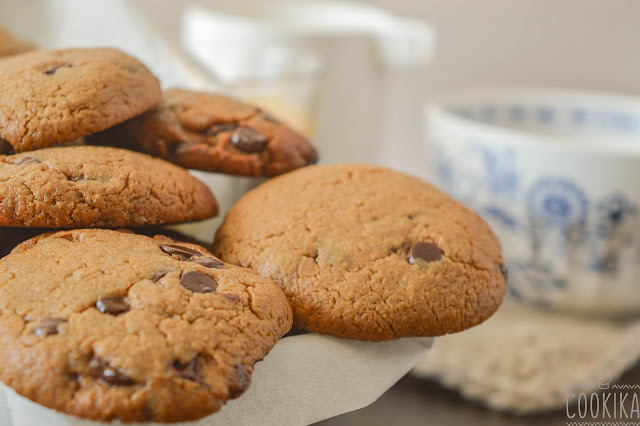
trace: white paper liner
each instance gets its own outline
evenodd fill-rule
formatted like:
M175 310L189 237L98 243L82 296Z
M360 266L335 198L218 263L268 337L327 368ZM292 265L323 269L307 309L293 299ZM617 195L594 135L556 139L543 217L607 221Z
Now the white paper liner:
M407 338L385 342L362 342L312 334L287 337L279 341L268 356L263 361L256 364L250 387L240 398L231 401L218 412L197 421L177 424L193 426L225 425L262 426L306 425L361 408L372 403L405 374L426 354L433 344L433 338ZM80 419L45 408L18 395L12 390L2 385L7 404L3 405L0 393L0 420L10 419L2 422L2 426L96 426L104 423Z
M176 230L184 234L197 239L207 244L212 244L217 229L222 223L227 212L244 194L264 181L264 178L258 178L235 176L191 170L189 172L206 184L213 191L219 206L219 214L214 218L197 222L169 226L168 228Z

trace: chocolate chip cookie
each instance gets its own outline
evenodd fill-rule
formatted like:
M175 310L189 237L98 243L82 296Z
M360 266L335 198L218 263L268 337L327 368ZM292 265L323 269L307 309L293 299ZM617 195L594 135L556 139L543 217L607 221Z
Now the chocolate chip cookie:
M64 50L40 50L0 59L0 154L29 151L74 140L83 136L103 130L152 108L161 101L161 93L158 80L138 61L115 49L68 49Z
M0 379L24 396L47 407L78 416L98 420L174 422L192 420L219 410L226 400L237 397L249 386L254 363L263 358L291 325L291 310L283 293L271 280L260 277L253 271L226 264L198 246L176 243L165 237L155 239L131 233L96 229L58 232L27 241L0 261Z
M26 52L35 49L34 45L26 41L19 39L15 37L7 31L4 28L0 27L0 57L14 55Z
M378 341L408 336L433 336L462 330L482 322L498 308L505 292L506 272L499 242L485 222L478 216L434 187L416 178L383 168L365 165L332 165L307 167L270 180L245 195L229 212L216 237L213 252L225 261L254 269L281 286L293 307L295 327L315 332L353 339Z
M255 107L220 94L192 92L178 89L173 89L163 93L163 102L155 109L87 139L91 143L101 145L113 145L137 150L161 157L187 168L245 176L275 176L318 161L318 153L305 137Z
M217 202L208 187L180 167L147 155L110 147L72 146L47 148L30 152L0 157L0 226L23 227L70 228L91 227L135 227L198 220L214 216L217 212Z
M27 240L35 237L39 235L52 232L52 229L42 228L22 228L0 227L0 258L10 253L14 247ZM158 226L151 226L153 227L135 228L135 232L139 234L154 237L164 236L181 243L186 243L195 244L211 251L212 241L204 242L175 230L165 228ZM123 228L119 231L132 231Z

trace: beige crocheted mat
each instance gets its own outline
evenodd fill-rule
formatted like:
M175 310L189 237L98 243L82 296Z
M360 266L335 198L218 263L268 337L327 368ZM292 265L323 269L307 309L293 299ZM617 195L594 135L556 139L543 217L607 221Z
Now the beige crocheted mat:
M419 377L436 379L446 387L458 390L465 397L478 401L495 410L522 414L547 411L564 407L574 394L600 392L608 387L640 358L640 320L612 322L571 317L507 303L492 317L484 323L464 332L438 338L431 351L411 372Z

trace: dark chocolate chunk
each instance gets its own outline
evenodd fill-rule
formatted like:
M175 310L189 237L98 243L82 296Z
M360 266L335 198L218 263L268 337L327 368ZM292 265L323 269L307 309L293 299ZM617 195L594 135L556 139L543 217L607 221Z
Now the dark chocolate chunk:
M187 289L195 293L211 293L216 291L217 285L214 279L203 273L195 271L188 271L183 273L181 277L181 284Z
M132 385L136 383L120 369L116 369L110 366L108 362L94 355L94 356L90 362L90 366L94 377L101 383L107 385L117 385L121 386Z
M231 294L222 294L225 298L233 302L237 302L241 300L239 296Z
M45 336L58 334L58 325L67 321L61 318L46 317L42 319L38 325L34 328L33 333L37 336Z
M185 379L193 381L200 382L199 370L200 366L199 360L198 356L187 363L183 364L177 360L173 362L173 367L175 370L177 376Z
M0 138L0 155L9 155L14 153L15 152L13 147L9 142L4 139Z
M237 124L231 122L229 123L216 123L211 126L205 133L205 135L210 137L214 137L221 133L231 131L237 129Z
M154 282L157 282L170 272L166 270L159 270L161 271L156 271L151 277L150 279Z
M32 156L26 156L22 158L17 162L13 164L20 166L21 166L33 164L38 164L42 162L36 158Z
M160 246L161 250L168 254L172 256L174 255L180 258L180 260L187 260L194 256L201 256L202 254L197 251L184 246L173 244L162 244Z
M51 75L55 73L59 68L66 67L70 67L73 65L69 64L62 64L55 66L47 69L47 70L44 71L44 74L49 75Z
M99 311L106 314L114 315L118 315L126 312L130 309L127 304L123 298L103 298L96 301L96 306Z
M234 369L235 382L229 387L229 398L236 398L242 394L248 387L250 383L250 375L248 370L245 366L241 364L237 364Z
M231 144L238 149L247 153L254 153L263 151L266 148L268 141L266 137L249 127L239 127L231 134Z
M225 266L224 262L220 261L220 260L209 257L197 257L195 258L191 258L190 261L197 264L207 267L207 268L220 269L224 268Z
M432 262L439 261L442 257L442 251L438 247L433 244L425 242L420 242L413 245L408 251L407 255L407 259L410 264L415 264L418 259L425 262Z
M505 282L508 281L508 269L506 265L507 264L500 264L500 270L505 280Z

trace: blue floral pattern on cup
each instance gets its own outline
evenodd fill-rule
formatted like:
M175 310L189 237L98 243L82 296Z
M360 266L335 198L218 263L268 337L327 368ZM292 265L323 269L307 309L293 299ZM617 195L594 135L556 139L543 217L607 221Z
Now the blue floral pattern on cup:
M549 307L556 293L563 291L567 282L565 270L590 270L599 274L615 274L619 272L620 259L633 249L633 231L639 211L622 193L614 193L592 200L578 184L560 173L541 177L525 185L515 166L514 153L507 148L492 147L480 140L471 140L462 152L453 153L441 148L436 153L438 182L442 188L481 214L504 241L510 243L507 238L525 241L516 251L505 250L509 271L509 292L513 297ZM525 204L526 211L524 216L516 209ZM462 154L464 161L459 161Z
M582 226L586 220L588 207L588 201L583 190L574 183L567 179L559 177L548 177L537 180L528 191L527 200L528 213L532 221L542 221L545 225L566 229L577 226Z

